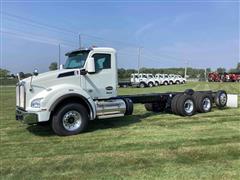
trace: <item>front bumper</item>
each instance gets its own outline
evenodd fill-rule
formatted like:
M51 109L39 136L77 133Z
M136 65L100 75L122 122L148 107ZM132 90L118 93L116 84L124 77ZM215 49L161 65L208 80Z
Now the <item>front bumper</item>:
M30 113L18 107L16 107L16 120L18 121L22 121L23 123L30 124L36 124L38 121L38 115L34 113Z

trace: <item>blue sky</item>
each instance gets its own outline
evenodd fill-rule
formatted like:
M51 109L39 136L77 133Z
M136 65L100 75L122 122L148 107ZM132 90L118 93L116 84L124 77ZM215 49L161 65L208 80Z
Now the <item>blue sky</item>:
M141 47L141 67L184 67L187 62L189 66L203 68L211 67L213 69L220 67L224 67L228 69L235 66L240 59L239 50L239 2L235 1L214 2L206 1L202 2L192 1L173 1L169 2L165 1L158 2L150 1L126 2L128 1L108 2L101 2L51 1L33 2L2 1L1 11L2 23L1 29L2 49L2 56L1 67L9 69L13 72L26 71L30 72L37 67L41 71L47 71L51 61L58 61L58 44L61 43L61 61L63 64L65 59L64 53L70 50L78 48L78 33L82 33L82 42L85 47L91 45L115 47L118 51L118 61L119 67L130 68L137 68L138 47Z

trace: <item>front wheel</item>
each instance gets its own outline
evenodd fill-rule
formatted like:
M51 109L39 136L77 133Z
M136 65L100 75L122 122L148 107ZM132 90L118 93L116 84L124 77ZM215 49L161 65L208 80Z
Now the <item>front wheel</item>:
M87 127L89 119L88 113L86 109L83 105L75 103L70 103L61 107L60 110L54 113L52 123L52 128L54 132L58 135L62 136L73 135L78 134L84 131Z
M166 81L163 83L166 87L168 84L168 82Z
M154 86L153 82L149 82L148 85L150 88Z
M145 88L145 85L142 81L139 85L140 88Z

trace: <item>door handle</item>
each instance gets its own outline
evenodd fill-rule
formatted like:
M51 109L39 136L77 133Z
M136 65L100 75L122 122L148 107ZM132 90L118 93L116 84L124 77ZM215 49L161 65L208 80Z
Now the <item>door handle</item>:
M111 86L109 86L104 89L108 90L113 90L113 87Z

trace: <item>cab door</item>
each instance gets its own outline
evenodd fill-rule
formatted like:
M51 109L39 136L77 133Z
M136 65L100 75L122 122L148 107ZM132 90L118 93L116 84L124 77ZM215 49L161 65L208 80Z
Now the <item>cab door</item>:
M115 60L114 54L108 53L95 53L90 56L94 58L95 68L95 73L89 73L85 75L86 89L87 91L93 99L105 99L110 98L116 96L117 78L116 66L113 60Z

